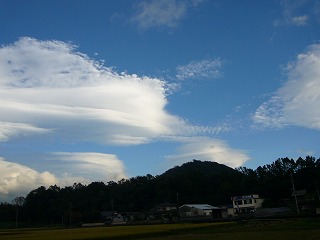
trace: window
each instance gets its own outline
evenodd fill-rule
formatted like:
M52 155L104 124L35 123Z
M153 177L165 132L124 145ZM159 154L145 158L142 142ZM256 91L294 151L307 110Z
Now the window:
M242 205L242 200L237 200L239 201L235 201L235 205Z
M252 204L252 199L245 199L244 202L244 204Z

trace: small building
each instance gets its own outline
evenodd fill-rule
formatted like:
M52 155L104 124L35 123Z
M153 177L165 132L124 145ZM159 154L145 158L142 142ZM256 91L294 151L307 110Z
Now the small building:
M228 204L224 205L221 207L222 211L221 210L222 216L222 218L231 218L235 216L235 209L234 209L232 204Z
M101 212L101 214L105 219L105 223L108 225L116 225L125 224L126 222L126 220L122 214L112 211L103 211L105 212Z
M180 217L197 217L201 216L214 217L221 217L221 208L212 206L207 204L183 204L179 209Z
M149 222L153 222L156 223L157 221L164 222L173 222L178 216L178 208L176 204L171 203L167 201L161 203L156 205L151 209L150 210L148 215L147 218Z
M263 201L263 199L258 196L260 195L256 194L249 194L251 195L235 196L230 199L232 199L233 207L235 211L235 215L245 213L254 212L257 210L255 209L261 208Z
M177 205L166 201L164 202L159 204L155 206L154 205L154 210L157 212L162 212L173 211L177 210Z

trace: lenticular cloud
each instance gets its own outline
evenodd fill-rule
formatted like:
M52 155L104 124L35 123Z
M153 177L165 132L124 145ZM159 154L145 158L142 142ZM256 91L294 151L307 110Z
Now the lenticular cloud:
M51 134L62 134L67 139L99 142L104 144L131 145L146 143L151 139L164 135L170 135L176 127L174 125L182 125L182 128L187 127L184 121L167 113L164 108L167 103L166 96L166 83L158 79L125 74L118 74L110 68L103 67L100 63L91 59L86 55L76 52L76 47L68 43L56 41L40 41L30 38L23 38L11 45L3 46L0 50L0 117L2 132L1 141L9 139L13 133L27 130L29 134L47 131ZM20 126L31 126L25 129ZM10 125L10 129L5 128Z

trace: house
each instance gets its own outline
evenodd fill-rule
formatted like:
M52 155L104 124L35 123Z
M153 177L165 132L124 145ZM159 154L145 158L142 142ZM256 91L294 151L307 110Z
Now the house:
M213 217L221 217L221 208L212 206L207 204L183 204L179 209L180 217L198 217L202 216Z
M234 217L235 213L235 209L234 209L232 204L228 204L221 206L221 208L222 218L229 218Z
M252 194L248 195L238 196L231 197L232 201L235 214L235 215L243 213L254 212L257 210L255 209L261 208L263 201L263 199L258 196L260 195L256 194Z
M155 206L154 205L154 210L157 212L163 212L170 211L174 210L173 211L177 210L177 205L166 201L162 203Z
M177 211L178 209L176 204L171 203L167 201L164 202L154 206L149 212L148 219L149 223L150 221L157 222L155 221L166 222L171 222L175 220L173 219L176 219L178 215Z
M126 224L126 220L124 216L123 215L113 211L103 211L105 212L101 212L101 214L105 219L105 223L108 225L117 225Z

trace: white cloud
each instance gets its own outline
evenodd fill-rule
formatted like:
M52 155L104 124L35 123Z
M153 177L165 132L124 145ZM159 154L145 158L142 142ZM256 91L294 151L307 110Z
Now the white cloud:
M231 148L227 143L221 140L212 138L204 137L189 137L187 138L180 138L182 145L177 149L177 153L166 157L168 165L173 166L180 165L186 162L192 161L194 159L205 161L211 161L226 165L232 167L237 167L242 165L250 159L245 151Z
M184 134L187 128L189 132L196 129L181 119L166 112L165 108L167 103L166 94L168 86L164 80L125 74L118 74L110 68L106 68L82 54L75 52L74 46L63 42L55 41L40 41L29 38L23 38L13 44L0 48L0 121L6 124L1 124L1 137L3 141L14 135L13 128L18 129L22 133L41 132L50 131L50 135L58 135L70 141L90 141L108 144L139 144L148 142L152 139L166 135Z
M5 161L4 159L0 157L0 201L10 201L19 194L25 195L30 191L41 186L48 186L53 185L58 183L57 179L54 175L47 171L40 173L28 167L15 163Z
M21 134L26 135L47 133L50 131L49 130L41 128L36 127L29 124L20 123L6 122L1 122L0 120L0 142L7 141L11 138L21 135Z
M212 59L214 60L209 60L193 61L186 65L178 66L176 70L177 71L176 78L180 80L191 79L208 79L220 77L222 75L221 70L223 63L224 62L219 59Z
M122 161L118 159L116 155L110 154L99 153L91 152L58 152L53 154L56 161L63 161L63 171L70 172L74 175L79 176L90 178L90 176L94 176L96 178L90 180L117 181L127 177L124 165Z
M292 18L292 23L297 26L303 26L307 24L309 17L306 15L302 15L304 16L297 16Z
M280 96L273 96L266 102L259 106L255 113L252 117L254 122L256 123L255 127L261 127L259 126L270 128L280 128L286 125L285 117L283 115L283 107Z
M0 131L1 141L7 140L18 132L22 134L31 133L49 133L67 141L87 141L118 145L134 145L147 143L153 139L170 135L187 135L216 132L216 128L197 126L192 126L182 119L168 113L165 109L168 102L166 97L169 86L165 81L153 78L117 73L110 68L104 67L83 54L76 52L73 45L57 41L40 41L29 38L23 38L13 44L0 47L0 121L6 124L1 124ZM213 61L201 61L197 66L193 66L192 71L204 70L202 73L196 72L193 76L198 75L207 76L214 74L216 70L212 69L221 65L217 59Z
M287 81L274 95L270 100L264 103L258 108L253 117L255 123L270 127L280 127L286 124L301 126L308 128L320 130L320 48L320 44L316 44L311 46L310 46L306 52L298 55L296 61L288 64L287 73L288 77Z
M142 28L145 29L153 27L166 27L173 28L177 26L180 21L184 18L187 12L188 8L192 7L196 7L203 1L201 0L184 1L178 0L152 0L150 1L144 1L140 2L137 6L137 12L132 19L135 22Z
M150 1L143 1L138 4L137 9L138 7L138 12L133 19L133 20L137 22L141 28L146 28L163 26L170 27L175 27L183 16L185 15L186 11L186 3L182 1L170 0L154 0Z
M282 9L282 13L281 11L282 16L274 22L275 27L276 26L282 26L287 25L302 26L307 25L310 19L309 15L300 13L305 9L309 7L308 6L309 1L307 0L302 0L298 1L294 0L280 0L279 3ZM311 8L313 8L312 4L311 3Z

